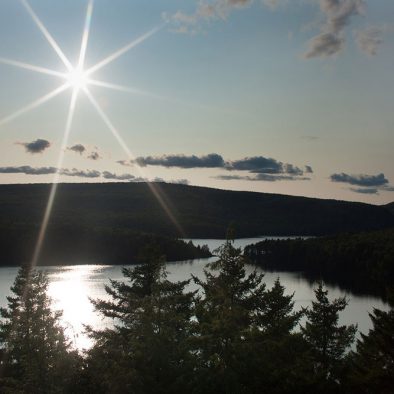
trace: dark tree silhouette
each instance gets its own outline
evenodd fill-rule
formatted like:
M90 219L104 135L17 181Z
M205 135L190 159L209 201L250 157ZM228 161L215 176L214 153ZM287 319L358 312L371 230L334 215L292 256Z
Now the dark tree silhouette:
M58 393L70 391L74 380L74 375L78 369L79 363L77 354L71 351L69 343L60 324L61 311L53 312L51 308L51 299L47 296L48 280L45 274L33 271L25 267L20 269L11 290L14 295L7 297L9 307L0 309L0 315L2 319L0 323L0 344L2 351L0 392L44 393Z
M361 339L357 341L357 352L352 355L351 385L354 392L365 393L376 393L389 394L394 392L394 308L387 312L376 309L370 315L373 325L373 327L367 335L361 333Z
M164 259L158 256L156 252L146 251L143 264L131 269L122 269L127 282L111 281L111 286L107 286L106 290L111 299L109 301L101 300L92 301L96 309L104 316L113 320L114 326L101 331L88 329L97 344L88 353L88 368L91 374L91 382L95 382L95 392L112 393L173 393L180 392L190 380L192 356L188 349L187 342L192 330L191 316L194 293L185 291L189 281L185 281L173 283L167 280L164 268Z
M312 301L312 309L304 310L308 319L301 329L303 336L310 346L315 369L318 381L320 378L323 383L335 387L343 365L347 350L354 340L357 329L356 325L345 326L347 325L339 326L338 322L339 318L339 312L343 311L346 307L348 302L345 297L336 299L330 302L328 298L328 291L324 289L323 283L321 281L315 291L316 301Z

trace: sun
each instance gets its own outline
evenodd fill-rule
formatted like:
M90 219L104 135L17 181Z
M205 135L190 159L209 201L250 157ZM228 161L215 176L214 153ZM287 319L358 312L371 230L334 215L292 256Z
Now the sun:
M70 87L78 91L87 87L88 83L88 78L85 71L79 68L76 68L71 70L67 75L66 73L66 78L65 78Z
M43 35L65 66L66 72L56 70L11 59L0 57L0 63L59 78L61 82L60 86L14 112L0 120L0 127L12 121L28 112L41 106L67 90L72 91L68 112L55 172L48 200L31 263L31 266L36 266L45 235L57 189L69 137L79 94L83 94L87 97L99 116L118 142L130 160L134 160L134 156L120 134L89 89L91 85L159 99L169 99L145 91L114 84L91 78L95 72L111 63L164 28L165 22L138 37L89 68L85 68L85 59L87 50L90 27L92 17L94 0L87 0L87 8L78 62L74 66L69 60L30 5L28 0L20 0L20 1ZM148 183L149 188L173 223L179 228L181 235L183 233L176 219L155 185ZM141 168L136 167L142 177L146 177Z

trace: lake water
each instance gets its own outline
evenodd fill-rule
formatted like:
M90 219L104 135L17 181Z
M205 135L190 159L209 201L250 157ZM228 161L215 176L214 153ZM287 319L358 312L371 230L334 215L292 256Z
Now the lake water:
M87 324L96 327L104 327L109 323L95 313L89 298L98 299L108 299L103 286L109 283L109 279L122 280L121 266L101 265L75 265L73 266L56 266L39 268L48 273L49 281L49 292L54 302L54 308L63 310L63 322L67 332L76 347L80 349L91 347L91 342L84 333L83 325ZM372 312L374 307L384 310L389 310L388 305L382 302L379 298L367 296L357 296L333 286L327 286L330 299L345 296L349 299L349 305L340 317L341 324L357 323L360 331L366 333L371 326L368 312ZM313 286L298 273L276 272L266 272L264 278L268 288L272 286L278 276L289 294L294 293L295 310L309 306L314 298ZM191 274L204 279L204 268L208 262L215 260L215 258L166 263L169 274L169 279L173 281L188 279ZM2 267L0 271L0 306L6 306L6 296L10 294L10 289L19 268L11 267ZM213 250L222 244L224 240L193 240L195 244L201 245L206 244ZM239 239L235 241L235 247L242 247L268 237ZM256 267L247 266L247 273L252 272ZM196 289L196 285L190 284L191 288Z

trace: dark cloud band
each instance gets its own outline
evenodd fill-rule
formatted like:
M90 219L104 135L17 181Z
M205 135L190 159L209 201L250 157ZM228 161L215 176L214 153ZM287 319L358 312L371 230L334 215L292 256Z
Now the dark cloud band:
M375 175L369 175L363 174L355 175L351 175L344 173L335 173L330 176L332 182L337 182L346 183L351 185L355 185L365 187L372 187L383 186L389 183L385 177L383 173Z

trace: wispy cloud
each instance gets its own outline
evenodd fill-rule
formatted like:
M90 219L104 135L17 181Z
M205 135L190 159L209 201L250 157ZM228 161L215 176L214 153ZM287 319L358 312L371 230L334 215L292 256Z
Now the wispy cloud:
M246 8L253 4L254 0L215 0L210 2L204 1L198 2L194 11L190 13L186 13L180 10L171 15L164 12L163 17L167 22L171 22L175 27L172 31L179 33L195 33L201 30L200 24L212 20L226 20L232 11ZM273 9L279 4L280 0L262 0L262 4L263 4Z
M33 154L42 153L43 151L51 146L50 142L44 139L37 139L37 140L30 142L17 142L16 144L24 146L26 150L26 152Z
M321 26L319 34L312 38L309 42L309 49L304 55L305 58L327 57L338 54L345 47L345 36L344 31L353 16L362 15L365 4L363 0L320 0L320 9L324 16L324 21Z
M277 175L269 174L259 173L251 176L249 175L218 175L211 178L228 181L233 180L256 181L274 182L277 181L299 181L310 180L310 177L302 177L295 175Z
M355 35L356 41L361 51L362 51L368 55L372 56L376 55L380 46L383 42L383 38L384 28L371 26L363 30L359 30L355 31Z

